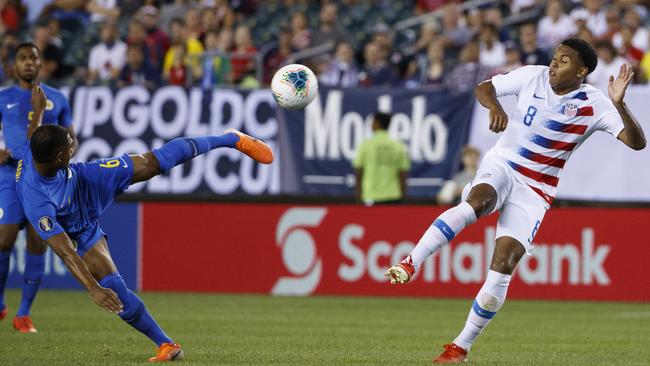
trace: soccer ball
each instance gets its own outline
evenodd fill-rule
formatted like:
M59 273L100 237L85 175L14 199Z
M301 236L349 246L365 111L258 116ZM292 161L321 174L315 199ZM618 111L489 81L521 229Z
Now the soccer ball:
M279 69L274 75L271 84L272 93L276 101L281 107L294 110L306 107L316 96L318 89L318 81L314 73L306 66L299 64L290 64Z

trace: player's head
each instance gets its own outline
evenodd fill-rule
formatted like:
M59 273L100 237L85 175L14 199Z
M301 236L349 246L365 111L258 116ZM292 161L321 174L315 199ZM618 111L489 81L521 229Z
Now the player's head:
M374 114L373 123L373 129L376 130L387 130L390 124L392 116L390 114L382 112L378 112Z
M41 61L40 52L37 46L32 43L26 42L18 45L15 49L15 57L14 68L18 79L28 83L33 83L37 78L41 68L42 63Z
M592 72L596 67L597 63L597 54L593 47L585 40L578 38L567 38L555 50L550 66L549 75L549 82L554 89L561 89L580 85L586 76Z
M34 132L30 141L32 156L35 162L48 165L57 169L66 168L69 164L73 151L73 140L67 129L58 125L44 125L37 128Z

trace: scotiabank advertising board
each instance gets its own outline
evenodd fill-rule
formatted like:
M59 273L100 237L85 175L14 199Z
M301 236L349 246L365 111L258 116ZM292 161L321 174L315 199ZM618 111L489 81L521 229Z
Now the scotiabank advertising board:
M481 220L458 235L452 244L444 247L421 266L416 277L408 285L392 286L386 283L383 273L390 264L398 262L409 253L421 235L445 208L420 206L393 206L367 207L347 205L300 206L279 204L143 203L142 214L142 289L158 291L198 291L263 293L304 296L313 294L429 296L434 297L473 297L484 281L494 244L496 215ZM536 238L535 252L520 263L509 291L509 298L550 299L576 299L650 301L650 238L650 209L566 209L556 208L549 211Z

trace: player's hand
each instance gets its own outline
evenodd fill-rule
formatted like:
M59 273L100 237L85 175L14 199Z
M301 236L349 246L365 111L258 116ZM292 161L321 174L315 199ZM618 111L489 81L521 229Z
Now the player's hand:
M608 93L613 103L620 103L623 101L627 87L633 78L634 73L631 65L623 64L619 71L618 77L615 79L613 75L610 75L609 80L608 89Z
M9 150L4 149L0 149L0 165L2 165L6 163L9 159L11 155L10 154Z
M508 116L502 108L499 105L498 107L490 109L489 113L489 117L490 123L489 128L492 132L497 133L504 131L506 129L508 122Z
M32 101L31 99L32 106L32 110L36 113L42 112L46 109L47 99L43 90L40 86L36 85L32 89Z
M91 296L94 302L99 306L110 312L117 313L121 312L123 309L123 304L119 299L115 292L107 288L99 287L99 288L91 292Z

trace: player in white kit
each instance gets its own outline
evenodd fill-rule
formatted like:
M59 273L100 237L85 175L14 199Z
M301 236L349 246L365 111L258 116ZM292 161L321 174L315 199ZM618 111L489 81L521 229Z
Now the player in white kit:
M495 248L486 280L474 301L464 328L453 342L444 346L444 352L432 361L437 364L465 362L472 344L504 302L512 273L524 253L531 253L534 238L553 199L563 166L573 151L595 131L603 131L612 135L634 150L642 150L646 145L646 140L642 129L623 101L626 89L633 77L631 67L624 64L616 78L610 76L608 92L611 100L599 90L583 82L586 76L595 69L597 62L596 52L585 40L569 37L555 51L550 66L525 66L505 74L499 75L478 85L475 90L478 101L489 110L490 128L495 133L505 131L496 144L485 156L474 179L465 189L462 202L439 216L424 234L409 256L386 271L386 276L392 284L408 282L424 260L450 241L464 228L483 216L499 211ZM496 98L506 95L517 95L516 108L509 118Z

